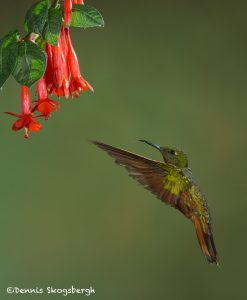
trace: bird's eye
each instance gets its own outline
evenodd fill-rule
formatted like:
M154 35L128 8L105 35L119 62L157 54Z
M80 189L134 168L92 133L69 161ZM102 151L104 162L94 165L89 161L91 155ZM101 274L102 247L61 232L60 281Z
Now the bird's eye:
M174 150L172 149L169 151L171 155L177 155L177 152Z

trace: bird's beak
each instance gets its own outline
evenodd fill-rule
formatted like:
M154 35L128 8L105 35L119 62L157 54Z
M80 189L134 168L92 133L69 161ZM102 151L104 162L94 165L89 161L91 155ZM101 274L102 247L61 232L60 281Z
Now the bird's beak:
M159 150L160 152L161 148L159 145L158 145L145 140L140 140L138 141L143 142Z

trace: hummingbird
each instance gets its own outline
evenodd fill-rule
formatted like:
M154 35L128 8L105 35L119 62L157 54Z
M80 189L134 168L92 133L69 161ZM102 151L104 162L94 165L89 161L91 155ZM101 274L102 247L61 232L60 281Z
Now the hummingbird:
M182 151L176 148L167 147L163 147L145 140L139 140L157 149L161 154L164 161L153 160L119 148L96 141L90 141L103 150L114 159L117 164L126 168L130 176L136 180L163 202L177 209L187 218L192 221L194 225L198 241L202 251L209 263L214 263L218 265L217 253L213 237L210 212L206 200L194 178L188 163L187 155Z

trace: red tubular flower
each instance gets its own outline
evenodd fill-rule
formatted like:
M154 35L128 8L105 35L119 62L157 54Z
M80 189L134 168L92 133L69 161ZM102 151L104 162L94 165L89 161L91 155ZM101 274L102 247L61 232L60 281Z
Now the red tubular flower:
M67 41L68 49L68 56L67 60L69 68L69 70L71 74L71 79L69 89L71 96L76 95L76 97L79 97L79 93L89 89L93 92L93 89L89 83L83 78L80 72L80 68L78 60L75 51L74 51L70 37L69 29L65 27L65 32Z
M67 99L69 98L69 77L67 64L64 55L61 42L61 38L59 36L58 45L56 46L48 45L46 49L47 50L48 62L50 61L52 63L47 63L47 68L45 76L46 83L47 85L47 89L50 94L55 94L59 99L62 95L63 96Z
M79 4L83 5L84 3L84 1L82 0L74 0L73 3L75 4Z
M70 25L72 18L72 0L65 0L64 3L64 20L66 25Z
M47 87L48 92L50 93L51 90L53 85L53 70L52 53L52 46L50 44L46 43L47 62L47 65L45 75L45 79Z
M42 114L41 115L45 117L45 120L49 120L48 119L52 112L57 111L55 110L60 109L60 107L59 103L55 101L48 98L47 88L46 83L44 77L42 77L37 83L37 87L38 101L36 101L36 104L32 110L34 113L34 111L38 111Z
M53 72L53 82L54 86L58 88L62 86L63 80L63 68L62 63L63 65L62 57L62 53L58 43L58 46L52 46L52 52Z
M61 37L61 46L64 56L66 62L67 62L68 52L68 47L66 38L65 33L65 29L63 26L61 29L60 39Z
M25 129L24 138L28 139L28 131L39 131L42 127L42 126L39 122L34 119L36 118L32 115L31 106L31 100L29 88L26 86L21 86L21 114L17 114L10 112L5 112L20 119L14 122L12 126L12 130L17 131L23 128Z

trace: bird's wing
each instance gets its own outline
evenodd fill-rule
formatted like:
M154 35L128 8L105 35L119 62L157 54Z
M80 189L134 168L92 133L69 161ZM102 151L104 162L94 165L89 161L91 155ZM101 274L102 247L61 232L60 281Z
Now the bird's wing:
M110 156L114 158L116 163L120 165L125 167L129 173L129 175L143 185L147 189L157 196L161 200L166 203L174 207L179 208L178 203L180 199L182 191L184 190L189 183L188 178L182 173L180 169L172 165L149 159L127 151L96 141L91 141L98 147L107 152Z

